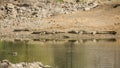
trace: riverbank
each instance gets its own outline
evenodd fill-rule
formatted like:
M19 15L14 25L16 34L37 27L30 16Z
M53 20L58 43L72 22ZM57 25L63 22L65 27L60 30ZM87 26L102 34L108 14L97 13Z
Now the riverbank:
M58 32L62 32L66 33L61 37L68 35L67 33L70 31L75 31L77 32L82 30L84 31L91 32L112 31L116 32L116 35L119 36L120 32L119 27L120 29L120 5L119 7L120 2L107 2L109 3L100 4L96 2L88 3L69 3L67 2L55 4L56 3L48 3L40 2L33 5L25 3L19 3L15 2L13 3L7 3L0 7L1 11L0 9L0 33L1 37L4 36L17 36L17 37L22 35L23 36L29 36L29 37L33 36L32 32L52 32L51 36L54 36L54 33ZM38 35L40 36L44 36L39 34L35 36L37 37ZM45 35L46 38L49 35ZM58 34L57 36L59 36Z

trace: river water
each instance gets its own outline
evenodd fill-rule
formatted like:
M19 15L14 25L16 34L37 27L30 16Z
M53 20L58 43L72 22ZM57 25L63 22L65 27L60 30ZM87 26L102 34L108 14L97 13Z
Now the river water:
M102 39L95 41L97 40L91 40L87 39L89 40L76 40L60 41L56 41L42 42L38 40L30 41L0 41L0 60L2 60L6 59L13 63L28 62L34 62L38 61L43 63L44 64L49 65L53 68L120 68L120 43L119 39Z

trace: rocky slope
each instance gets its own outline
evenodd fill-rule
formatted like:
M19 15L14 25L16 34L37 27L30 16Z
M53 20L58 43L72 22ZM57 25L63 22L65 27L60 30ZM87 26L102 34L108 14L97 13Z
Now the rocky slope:
M18 2L14 3L15 2L11 3L12 2L8 3L4 4L5 5L0 6L0 23L1 27L0 28L2 29L11 28L9 29L16 28L31 28L31 30L34 26L34 28L37 27L35 28L43 27L41 28L46 27L47 27L47 23L49 22L46 22L47 21L42 19L54 16L61 14L69 14L73 13L77 11L90 10L92 8L94 8L98 6L99 5L95 2L91 3L92 4L76 3L77 4L65 2L63 3L55 3L47 2L47 3L43 1L42 3L40 0L40 2L32 4L26 3L16 3ZM42 24L45 24L46 23L46 25L42 26Z

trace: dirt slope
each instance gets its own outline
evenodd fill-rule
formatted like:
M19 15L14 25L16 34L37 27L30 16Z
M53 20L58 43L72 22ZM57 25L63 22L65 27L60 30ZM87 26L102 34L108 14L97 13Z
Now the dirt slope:
M111 4L106 4L93 9L89 11L80 11L72 14L62 15L58 15L51 18L47 18L48 21L53 21L51 22L55 25L51 26L50 30L51 29L58 29L65 30L63 29L67 30L71 30L69 29L74 30L96 30L100 31L103 30L101 31L106 30L115 30L119 32L120 24L120 6L119 6L115 8L113 8L116 4L120 4L120 3L113 3Z

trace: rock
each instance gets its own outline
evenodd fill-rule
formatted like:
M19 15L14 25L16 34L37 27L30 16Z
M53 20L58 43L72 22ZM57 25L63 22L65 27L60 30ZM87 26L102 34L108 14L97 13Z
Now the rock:
M66 33L64 32L53 31L52 34L55 34Z
M68 36L63 36L63 38L71 38Z
M2 60L0 64L0 68L8 68L9 64L9 61L7 60Z
M68 33L74 34L78 34L79 32L80 31L76 31L72 30L73 31L68 31Z
M45 66L40 62L35 62L41 67Z
M15 6L11 3L7 3L6 7L9 9L13 9L14 7Z
M24 67L26 67L26 66L25 62L21 62L20 64Z
M9 3L7 3L6 8L7 12L6 12L10 17L15 18L16 18L17 13L16 9L15 9L13 4Z
M93 34L93 31L83 31L83 34Z
M86 7L85 6L84 11L86 11L90 10L90 7Z
M33 12L32 15L37 15L38 13L37 12Z
M16 68L16 65L15 64L11 64L8 68Z
M23 68L23 65L21 64L16 64L16 66L15 64L16 68Z
M8 63L1 63L0 66L0 68L8 68L9 64L8 66Z
M46 66L43 66L43 68L50 68L52 67L48 65L44 65Z
M28 9L25 7L20 7L20 10L24 11Z
M4 19L4 11L0 10L0 19Z
M50 68L50 66L48 65L44 65L40 62L27 63L23 62L14 64L9 62L8 60L2 60L0 63L0 68Z
M79 33L79 34L83 34L84 30L80 30Z
M112 7L115 8L120 7L120 4L116 4Z
M7 59L3 60L2 61L2 62L6 62L9 63L9 60L5 60Z
M95 4L94 2L92 8L94 8L98 6L99 6L99 4L95 2Z
M92 34L94 35L98 32L95 31L93 31Z

